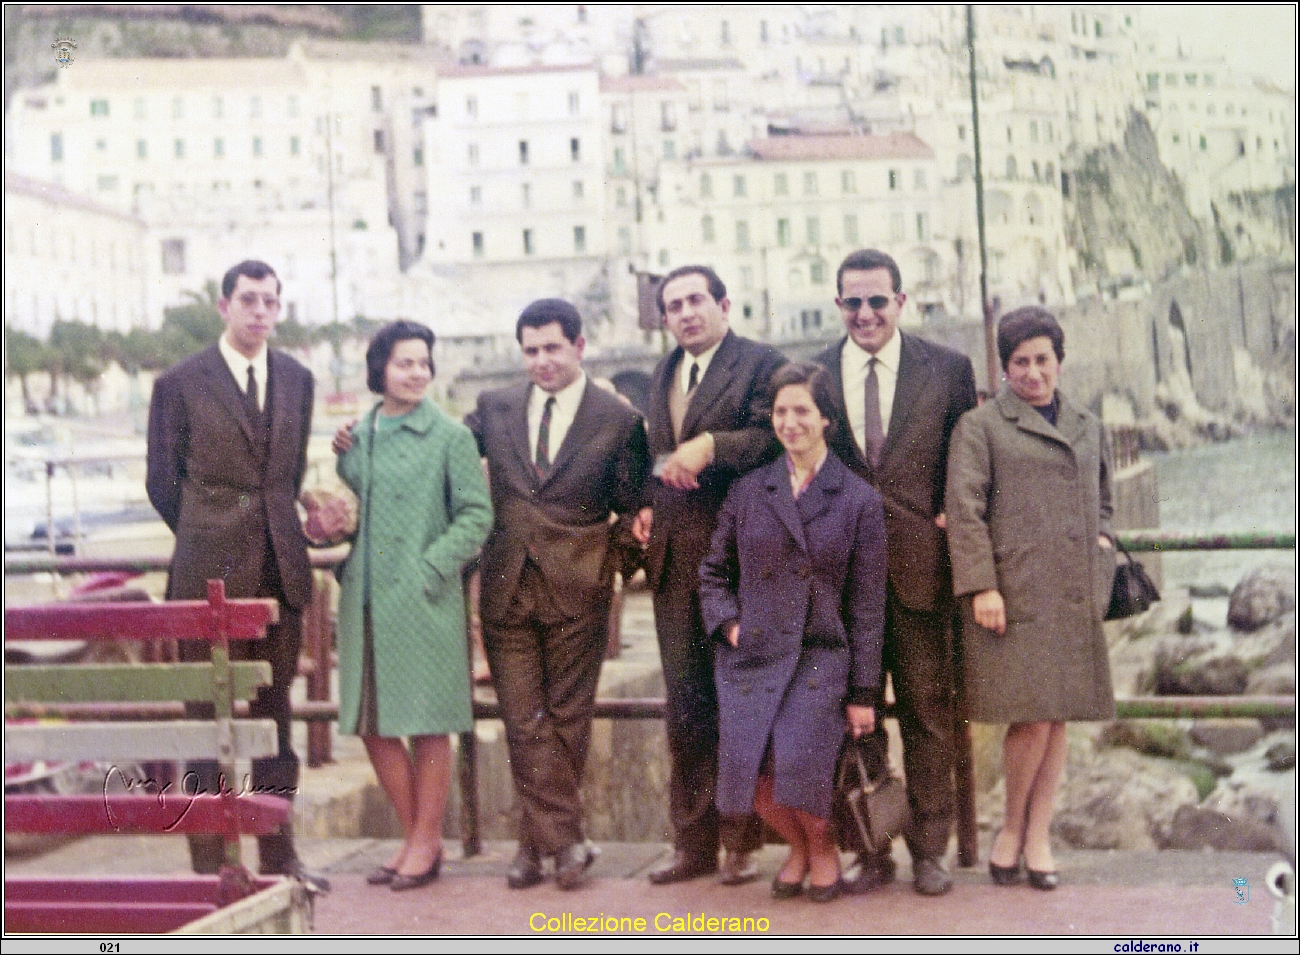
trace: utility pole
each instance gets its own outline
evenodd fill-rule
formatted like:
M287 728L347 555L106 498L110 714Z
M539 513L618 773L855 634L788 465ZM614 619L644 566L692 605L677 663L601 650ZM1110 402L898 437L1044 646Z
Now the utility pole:
M976 192L976 208L980 266L980 301L983 320L986 357L987 387L990 392L995 392L1000 377L993 315L988 294L986 237L977 86L977 66L975 46L973 6L968 4L966 8L966 43L969 60L969 73L974 151L974 176Z

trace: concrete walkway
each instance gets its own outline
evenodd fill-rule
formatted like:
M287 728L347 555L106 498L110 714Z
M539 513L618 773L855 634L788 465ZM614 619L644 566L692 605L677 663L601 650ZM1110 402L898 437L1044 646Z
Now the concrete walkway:
M706 878L670 887L651 887L644 873L670 850L665 844L606 843L585 887L566 894L549 882L526 891L509 891L503 878L514 851L513 843L489 842L480 856L463 860L458 843L448 841L443 876L430 886L401 894L364 884L365 874L386 858L396 842L371 839L302 839L299 848L307 864L331 878L333 891L316 902L314 928L321 935L517 935L541 937L570 932L571 921L550 923L551 919L606 917L618 919L623 934L657 937L728 933L728 929L758 935L958 935L1172 937L1185 941L1212 936L1268 936L1274 902L1263 881L1276 856L1262 853L1150 853L1069 851L1057 853L1064 884L1054 893L992 886L985 872L957 870L954 892L934 900L913 893L905 852L898 851L899 882L863 897L844 897L827 905L771 900L769 885L784 856L784 848L769 845L762 853L759 882L730 889ZM183 838L163 837L86 837L30 858L6 858L7 877L47 874L185 874L188 860ZM1249 880L1249 902L1237 905L1233 879ZM710 933L708 922L695 926L698 917L722 919ZM247 840L248 860L257 858L252 840Z

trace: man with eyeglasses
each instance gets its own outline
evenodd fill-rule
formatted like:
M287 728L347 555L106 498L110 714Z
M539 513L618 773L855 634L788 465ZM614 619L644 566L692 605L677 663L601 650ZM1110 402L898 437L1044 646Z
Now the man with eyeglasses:
M891 674L904 750L904 762L912 821L907 840L913 863L914 888L923 895L943 895L953 884L942 862L948 846L954 807L953 742L952 586L944 528L943 500L950 435L959 417L977 404L972 364L964 355L898 331L898 320L906 300L897 263L878 249L852 252L837 269L837 302L848 335L814 359L829 370L851 427L851 434L834 450L881 494L885 506L888 570L887 612L883 665ZM888 850L879 856L862 855L848 881L850 891L867 892L894 879L894 865ZM875 742L883 755L887 740L879 724Z
M290 687L296 675L301 638L301 613L312 597L312 576L296 502L305 474L313 399L312 373L288 355L266 347L281 310L279 278L267 263L248 259L232 267L223 278L218 309L226 327L218 343L179 362L156 380L152 393L148 426L146 487L150 501L176 536L166 595L168 599L206 599L206 580L221 579L230 598L273 597L280 602L279 620L261 640L232 642L231 659L265 660L271 663L272 681L250 704L251 717L273 719L277 724L278 755L252 761L253 790L292 798L298 787L300 765L291 745ZM289 823L278 834L258 837L260 873L298 875L318 890L328 890L328 882L305 871L296 855ZM222 836L190 836L192 866L197 873L216 873L224 860ZM220 788L215 762L189 764L183 791L216 793ZM179 647L182 660L210 660L210 644L186 641Z

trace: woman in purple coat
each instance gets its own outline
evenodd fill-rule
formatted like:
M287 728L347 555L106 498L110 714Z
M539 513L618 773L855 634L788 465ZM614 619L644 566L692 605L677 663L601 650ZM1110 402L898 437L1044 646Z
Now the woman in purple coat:
M828 439L842 423L833 403L828 373L817 365L793 362L772 376L773 426L786 454L735 482L723 507L709 554L701 568L701 609L706 628L719 640L714 664L719 706L718 811L731 816L756 812L788 842L791 852L772 885L775 898L799 895L807 878L809 900L830 902L843 891L830 822L834 769L846 728L856 736L873 730L879 690L885 602L886 560L883 511L879 495L828 450Z

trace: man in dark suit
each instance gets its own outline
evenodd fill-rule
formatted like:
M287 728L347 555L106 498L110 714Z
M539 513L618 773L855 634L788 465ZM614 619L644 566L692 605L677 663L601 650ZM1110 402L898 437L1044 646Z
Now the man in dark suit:
M941 861L947 850L953 813L953 681L951 643L952 578L944 533L943 507L949 439L959 417L976 404L973 368L967 357L897 330L898 317L906 300L897 263L883 251L861 250L848 255L837 271L837 301L848 335L815 359L831 372L837 400L843 403L853 434L835 451L880 492L885 507L888 573L884 666L891 674L899 717L912 822L908 838L917 892L928 895L945 894L953 884ZM865 892L894 878L893 862L887 854L864 858L849 888ZM876 729L880 747L886 746L883 728Z
M155 381L150 407L146 485L150 500L176 537L167 591L168 599L204 599L208 579L222 579L229 597L273 597L280 601L280 620L262 640L232 644L232 657L270 661L273 684L260 690L249 714L276 720L280 754L253 762L252 784L269 792L293 794L297 789L300 768L292 748L289 690L296 673L301 637L301 611L312 598L312 577L296 503L304 476L313 400L313 380L309 371L286 354L266 348L280 312L280 282L268 264L250 259L231 268L223 278L218 309L227 327L218 343L178 363ZM293 844L290 825L278 834L259 838L259 866L262 873L303 874ZM193 837L190 842L195 872L215 872L222 861L221 837ZM215 764L191 764L187 790L218 791ZM182 659L209 659L210 646L186 643L181 646Z
M506 876L510 888L526 888L542 881L541 859L554 856L556 884L567 890L580 886L596 852L583 838L579 792L589 740L595 692L606 645L613 576L632 543L629 526L638 509L649 462L644 424L634 408L589 380L580 366L584 348L579 312L567 301L546 298L530 304L518 318L517 333L529 382L482 394L468 421L489 468L495 522L481 559L481 608L485 647L505 724L513 780L521 808L519 851Z
M647 545L646 561L667 696L667 732L671 758L670 810L674 831L674 855L649 875L651 883L668 884L717 872L719 841L727 850L719 881L735 886L758 876L754 853L760 847L760 830L756 816L719 818L715 803L717 767L718 717L713 668L713 645L701 619L699 567L708 550L719 509L733 480L774 457L779 450L765 410L768 380L785 359L771 347L737 336L729 330L727 289L710 267L685 265L666 275L658 294L659 309L678 346L658 364L653 376L647 425L656 478L649 486L649 504L637 519L637 538Z

